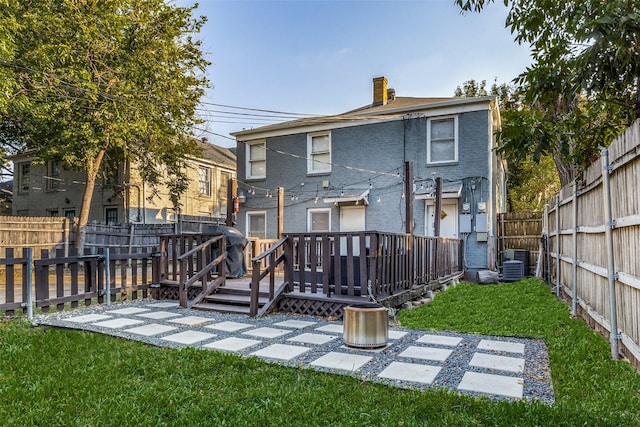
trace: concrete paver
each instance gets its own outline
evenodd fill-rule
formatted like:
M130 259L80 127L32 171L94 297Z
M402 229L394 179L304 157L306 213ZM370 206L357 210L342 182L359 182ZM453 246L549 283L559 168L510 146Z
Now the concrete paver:
M180 309L174 301L138 301L109 307L95 306L72 311L39 316L37 324L88 330L166 346L193 346L209 350L230 352L242 357L255 356L271 362L300 367L308 367L344 375L354 375L390 385L417 387L444 387L476 395L487 395L495 399L541 399L546 402L554 401L546 349L530 340L520 338L486 337L452 333L429 332L390 327L388 333L389 343L378 349L356 348L343 345L343 322L299 316L285 315L256 319L241 315L228 315Z

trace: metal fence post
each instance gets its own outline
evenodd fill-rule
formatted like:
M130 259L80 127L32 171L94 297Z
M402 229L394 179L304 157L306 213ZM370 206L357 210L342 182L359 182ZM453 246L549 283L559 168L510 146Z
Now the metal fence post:
M105 284L106 304L109 308L111 304L111 285L110 280L111 282L110 265L110 250L108 246L104 250L105 274Z
M28 320L31 321L33 318L33 291L32 287L33 259L32 248L26 248L26 273L27 299L26 303Z
M558 194L555 199L556 201L556 296L559 297L561 296L560 288L561 284L561 271L560 258L561 254L560 233L560 195Z
M611 356L614 360L619 358L618 341L620 338L617 325L616 291L615 291L617 275L615 272L615 268L613 242L613 230L616 222L612 220L612 213L610 183L609 178L610 170L608 150L604 147L601 151L602 168L603 198L605 218L605 235L607 250L607 267L609 290L610 314L610 332Z
M572 235L573 241L573 248L572 285L572 315L576 316L577 308L577 276L578 256L577 252L578 248L577 234L578 230L578 185L577 180L574 180L573 185L574 188L572 204L573 208L573 231Z

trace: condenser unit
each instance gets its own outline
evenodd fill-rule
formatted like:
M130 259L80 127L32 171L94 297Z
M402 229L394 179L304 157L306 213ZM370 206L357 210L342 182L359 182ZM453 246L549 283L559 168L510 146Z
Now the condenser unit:
M522 261L516 260L509 261L505 261L503 264L503 273L502 282L511 282L523 279L524 277L524 265Z

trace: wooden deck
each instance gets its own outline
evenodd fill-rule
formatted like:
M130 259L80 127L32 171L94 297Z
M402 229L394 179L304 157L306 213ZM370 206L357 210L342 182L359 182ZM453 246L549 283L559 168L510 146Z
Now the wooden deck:
M168 236L161 239L161 286L178 286L171 294L177 294L183 307L239 313L261 316L273 310L300 314L341 318L345 306L356 303L373 301L389 307L396 307L439 287L443 281L459 277L462 273L462 245L460 239L430 238L410 235L367 231L363 232L317 233L290 233L277 241L263 246L267 250L251 259L251 276L238 279L226 279L222 254L210 262L214 255L224 251L224 239L215 239L205 236Z

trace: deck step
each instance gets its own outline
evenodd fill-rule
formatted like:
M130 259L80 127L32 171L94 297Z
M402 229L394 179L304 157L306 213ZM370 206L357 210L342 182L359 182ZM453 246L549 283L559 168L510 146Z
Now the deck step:
M221 304L202 302L193 306L194 310L195 309L218 312L222 313L245 314L249 314L249 306L226 304Z
M230 304L237 305L249 305L251 297L249 294L244 295L236 294L231 294L215 293L205 297L205 301L212 303ZM263 305L269 301L267 297L260 297L258 300L259 305Z

